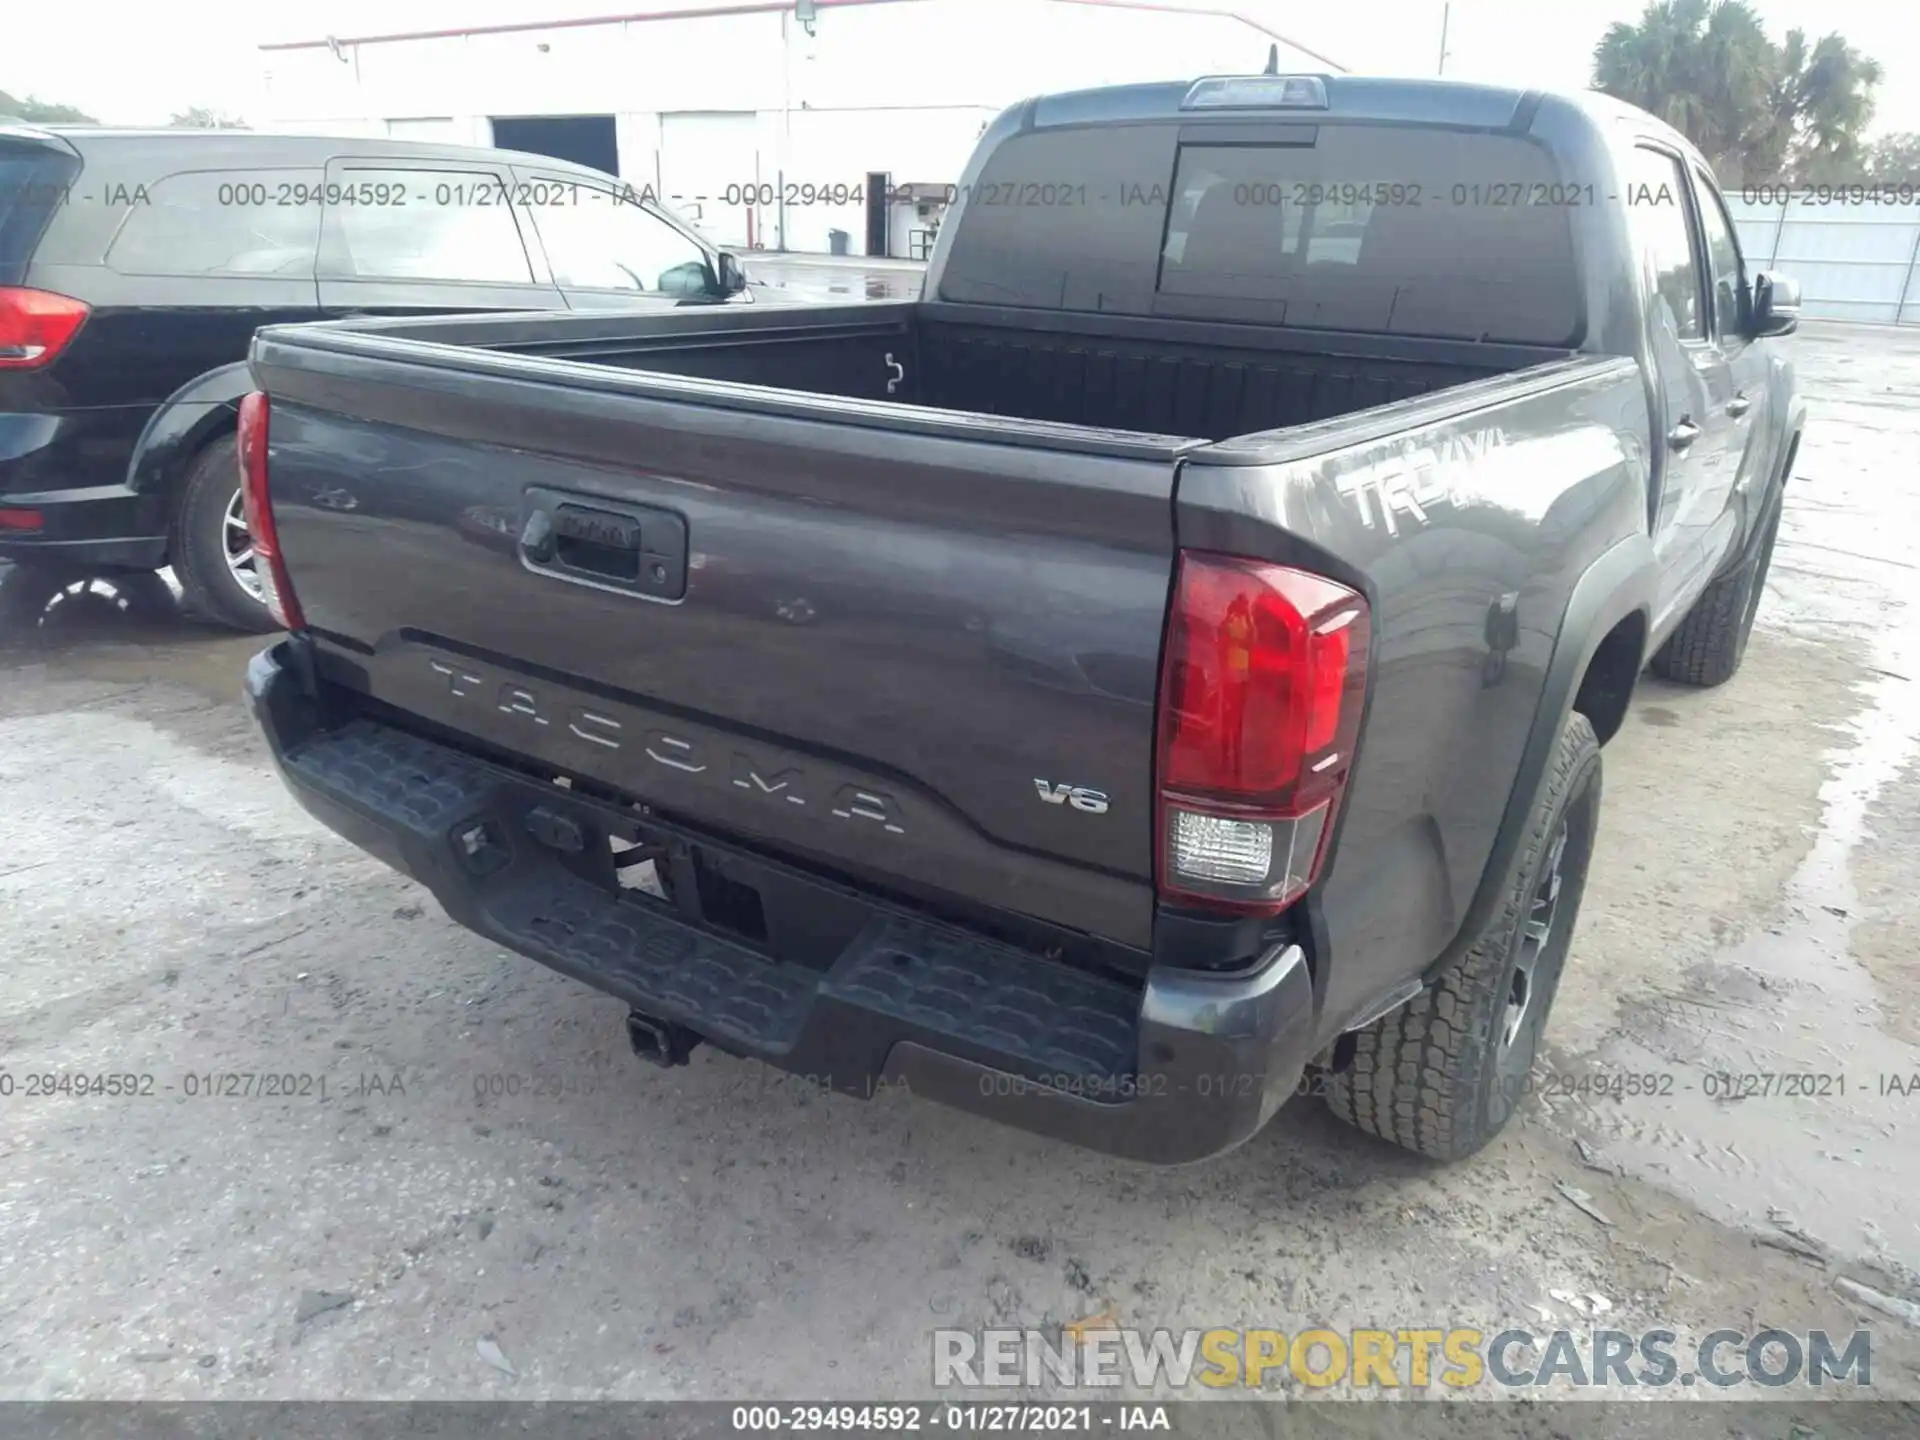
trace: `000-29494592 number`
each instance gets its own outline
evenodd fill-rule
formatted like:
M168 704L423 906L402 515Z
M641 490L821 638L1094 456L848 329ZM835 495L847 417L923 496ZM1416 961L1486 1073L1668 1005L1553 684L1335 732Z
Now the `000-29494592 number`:
M1819 184L1763 183L1743 185L1739 193L1743 203L1766 205L1784 205L1795 203L1805 206L1856 205L1884 205L1909 206L1920 204L1920 185L1910 181L1894 182L1863 181L1856 183Z
M8 1071L0 1071L0 1099L62 1097L99 1095L119 1097L151 1096L160 1093L157 1079L153 1074L122 1072L81 1073L29 1071L17 1076Z
M972 1402L961 1404L931 1405L909 1404L823 1405L801 1404L757 1404L732 1407L731 1428L738 1432L782 1433L838 1431L874 1431L898 1433L940 1432L961 1433L1090 1432L1096 1427L1092 1407L1085 1405Z
M152 1073L27 1071L19 1075L0 1070L0 1101L15 1099L108 1097L113 1098L138 1098L174 1095L185 1099L326 1098L327 1075L283 1072L187 1072L174 1082L162 1083Z

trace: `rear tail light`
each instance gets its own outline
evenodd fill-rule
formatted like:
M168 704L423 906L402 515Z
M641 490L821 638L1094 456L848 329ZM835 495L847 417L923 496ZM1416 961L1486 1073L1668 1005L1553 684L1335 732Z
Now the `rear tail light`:
M59 294L27 288L0 286L0 370L32 370L52 362L74 337L91 312L88 304Z
M1352 761L1363 701L1370 640L1370 610L1360 593L1316 575L1255 560L1189 551L1179 557L1161 686L1158 722L1158 884L1162 896L1251 913L1275 913L1303 895L1318 874Z
M243 506L255 558L255 570L263 587L265 601L275 620L287 630L304 628L303 617L284 563L268 490L268 449L269 397L258 391L246 394L240 401L237 440Z
M0 510L0 530L10 530L20 532L29 532L41 530L44 525L44 512L35 509L7 508Z

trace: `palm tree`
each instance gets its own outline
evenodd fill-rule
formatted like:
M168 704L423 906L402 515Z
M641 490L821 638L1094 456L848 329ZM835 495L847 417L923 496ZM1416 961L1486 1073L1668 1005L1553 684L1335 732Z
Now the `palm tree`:
M1866 170L1871 179L1882 184L1902 184L1920 186L1920 132L1907 131L1888 134L1875 141L1868 151Z
M1594 52L1594 87L1644 108L1686 134L1716 166L1724 182L1782 179L1804 171L1858 170L1863 161L1860 137L1872 114L1874 90L1883 68L1833 33L1809 48L1803 31L1790 31L1783 46L1770 42L1756 13L1745 0L1655 0L1636 23L1617 22L1606 31Z
M1859 179L1865 160L1862 134L1874 113L1873 91L1884 76L1880 63L1861 54L1838 34L1828 34L1817 43L1803 65L1789 67L1799 131L1796 169L1803 175L1817 173L1821 178ZM1805 34L1796 30L1788 34L1787 55L1792 56L1805 51Z
M1712 6L1701 34L1690 55L1695 85L1704 100L1703 139L1694 139L1703 153L1721 160L1738 172L1751 162L1755 119L1765 114L1774 89L1779 52L1767 38L1759 18L1746 3L1725 3Z
M1707 123L1705 98L1698 93L1693 66L1689 65L1702 23L1710 7L1709 0L1661 0L1649 6L1637 25L1619 21L1610 26L1595 49L1594 87L1643 108L1689 136L1703 131Z

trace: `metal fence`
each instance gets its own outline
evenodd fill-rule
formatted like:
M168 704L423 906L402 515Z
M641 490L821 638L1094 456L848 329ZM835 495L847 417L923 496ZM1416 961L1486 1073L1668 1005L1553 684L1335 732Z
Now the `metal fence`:
M1804 314L1832 319L1920 326L1920 205L1820 203L1793 198L1786 203L1758 204L1740 199L1737 192L1727 197L1749 271L1778 268L1801 283Z

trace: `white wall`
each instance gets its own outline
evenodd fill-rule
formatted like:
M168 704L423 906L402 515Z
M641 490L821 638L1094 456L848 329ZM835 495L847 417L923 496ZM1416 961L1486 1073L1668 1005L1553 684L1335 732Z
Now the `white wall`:
M1782 203L1763 203L1760 195L1749 201L1737 190L1726 197L1749 272L1777 269L1800 283L1804 315L1872 323L1920 325L1920 220L1910 207L1887 205L1819 205L1785 197ZM1755 187L1771 191L1789 187Z
M667 111L749 111L759 116L756 174L710 176L702 214L711 215L726 186L779 179L811 186L857 185L868 171L890 171L895 182L955 182L982 128L1001 109L1030 95L1106 84L1258 71L1271 37L1232 16L1128 10L1047 0L899 0L895 3L823 8L810 38L788 12L725 15L347 46L339 60L325 47L263 52L265 97L260 128L340 134L386 134L388 120L442 120L448 137L488 144L490 115L615 114L623 180L657 187L661 176L659 116ZM865 228L859 205L757 206L752 230L763 244L824 251L831 227L848 230L858 253ZM1318 63L1282 48L1283 67L1315 71Z

